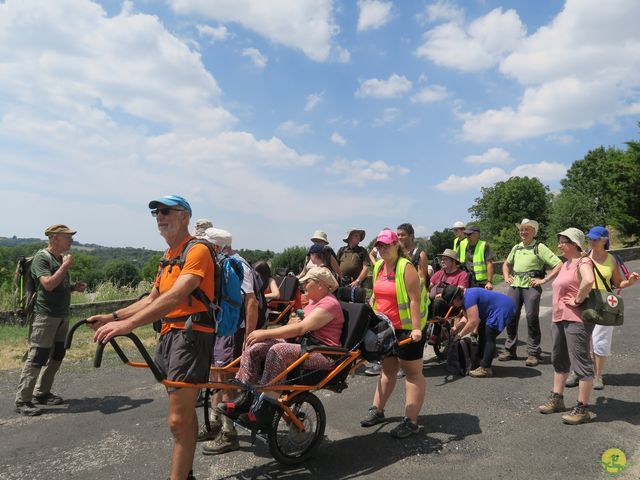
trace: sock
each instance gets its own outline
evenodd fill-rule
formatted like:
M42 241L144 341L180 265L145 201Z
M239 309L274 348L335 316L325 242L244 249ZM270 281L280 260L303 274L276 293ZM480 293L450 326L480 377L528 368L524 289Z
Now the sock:
M233 421L228 417L224 416L221 417L222 425L222 430L228 432L234 431L235 429L233 425Z

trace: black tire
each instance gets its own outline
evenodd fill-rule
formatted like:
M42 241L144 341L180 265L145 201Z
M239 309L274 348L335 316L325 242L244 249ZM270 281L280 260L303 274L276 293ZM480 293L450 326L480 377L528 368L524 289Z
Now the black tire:
M294 398L289 406L305 426L305 431L301 432L292 422L287 422L287 417L283 418L284 410L278 409L273 418L268 434L268 443L270 451L275 460L284 465L297 465L310 458L323 440L326 423L325 411L321 402L313 393L304 393Z
M436 342L433 346L435 354L440 362L446 361L450 342L450 324L446 323L441 325L441 329Z

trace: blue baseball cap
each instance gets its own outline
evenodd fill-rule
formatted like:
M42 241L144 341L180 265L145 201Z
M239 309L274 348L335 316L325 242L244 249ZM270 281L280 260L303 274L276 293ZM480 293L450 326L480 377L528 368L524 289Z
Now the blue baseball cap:
M597 240L601 239L606 238L607 240L605 247L606 250L609 246L609 233L608 229L603 226L595 226L589 230L586 236L589 240Z
M153 209L157 208L162 205L171 207L175 206L179 206L187 210L190 216L192 215L192 210L189 204L185 198L181 196L175 195L167 195L160 198L153 200L149 203L149 208Z

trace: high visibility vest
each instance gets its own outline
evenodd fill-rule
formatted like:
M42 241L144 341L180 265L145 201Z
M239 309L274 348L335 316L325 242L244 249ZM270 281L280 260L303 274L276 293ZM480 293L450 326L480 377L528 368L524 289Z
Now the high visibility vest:
M403 257L398 259L395 271L395 277L396 293L399 315L402 326L402 330L413 330L413 326L410 313L410 301L405 284L404 275L407 264L412 263L407 259ZM424 329L427 319L427 313L430 300L422 280L419 280L421 292L420 295L420 330ZM374 265L373 282L375 284L384 261L380 260ZM376 303L374 299L373 309L376 310Z
M477 281L484 281L488 279L487 271L487 267L484 255L486 242L479 240L475 247L473 255L473 272ZM465 263L466 258L467 244L462 251L461 258L461 263Z
M458 253L460 260L461 263L464 263L464 259L466 250L468 243L468 238L464 238L461 240L457 236L454 240L453 249L455 251Z

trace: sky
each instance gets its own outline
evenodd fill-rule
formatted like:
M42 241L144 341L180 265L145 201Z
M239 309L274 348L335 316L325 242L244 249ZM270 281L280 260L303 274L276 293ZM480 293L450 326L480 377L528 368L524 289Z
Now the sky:
M42 237L46 225L64 223L79 231L74 238L83 243L164 249L147 202L165 194L183 194L193 207L193 220L204 217L233 234L235 247L280 250L290 245L307 245L316 228L327 231L331 244L339 248L346 230L359 227L367 231L366 244L380 229L410 221L420 237L470 219L468 210L483 188L513 176L535 176L555 192L570 164L601 145L624 148L624 141L638 139L640 112L640 3L636 0L437 1L327 0L137 0L92 2L87 0L0 0L0 200L4 206L0 220L0 236Z

